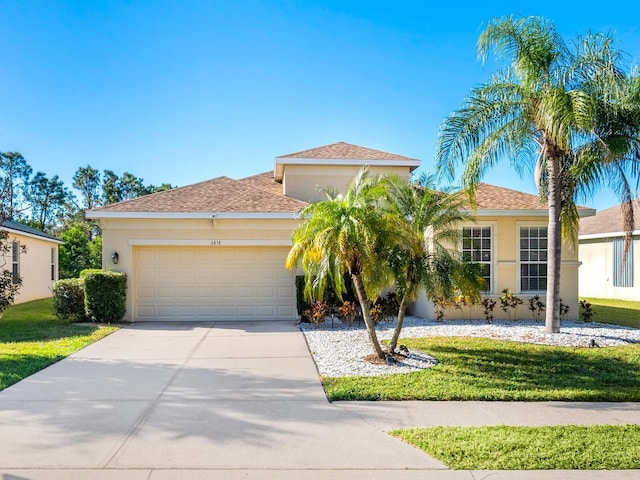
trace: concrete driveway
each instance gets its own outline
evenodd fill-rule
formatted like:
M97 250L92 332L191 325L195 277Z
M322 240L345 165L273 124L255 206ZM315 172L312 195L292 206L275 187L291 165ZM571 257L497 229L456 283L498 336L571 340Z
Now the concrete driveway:
M97 478L101 479L246 478L382 478L415 478L417 471L444 471L447 467L363 421L358 415L328 404L302 333L292 324L272 322L236 324L153 324L129 326L0 393L0 477L4 480Z
M638 471L455 471L383 432L392 428L457 424L640 423L640 409L637 404L590 404L551 402L344 402L328 404L302 333L292 324L272 322L237 324L150 324L129 326L0 393L0 480L134 480L275 479L294 480L341 479L361 480L368 479L402 480L427 478L445 480L498 479L637 479Z

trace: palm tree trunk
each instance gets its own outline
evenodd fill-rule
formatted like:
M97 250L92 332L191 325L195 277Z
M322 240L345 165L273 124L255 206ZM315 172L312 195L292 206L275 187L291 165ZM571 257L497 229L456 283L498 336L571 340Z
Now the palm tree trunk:
M548 174L549 178L548 193L548 208L549 212L548 227L548 243L547 288L546 299L545 328L546 333L560 333L560 277L561 255L561 223L560 219L561 205L561 195L559 158L554 155L548 159Z
M365 292L361 277L358 273L351 276L354 288L360 304L370 340L376 354L380 358L385 358L385 354L381 347L375 330L375 326L371 317L369 305Z
M406 289L402 298L399 305L397 322L392 338L390 342L388 352L394 354L397 344L403 325L406 313L406 309L408 305L408 301L410 293L414 287L411 285Z

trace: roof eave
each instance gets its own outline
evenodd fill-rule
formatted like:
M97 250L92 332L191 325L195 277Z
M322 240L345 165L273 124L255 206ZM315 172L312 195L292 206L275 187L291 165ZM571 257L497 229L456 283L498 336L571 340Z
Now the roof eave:
M58 244L64 244L65 242L61 240L47 236L42 235L38 235L20 230L6 227L0 227L0 230L4 230L11 233L31 238L33 238L44 241L47 241Z
M274 180L280 183L283 179L285 165L317 165L340 166L369 166L392 167L409 167L411 172L420 166L420 161L412 159L401 160L393 159L353 159L337 158L333 159L307 158L275 157Z
M293 219L298 218L298 212L137 212L105 211L103 212L97 211L87 212L87 218L96 219Z

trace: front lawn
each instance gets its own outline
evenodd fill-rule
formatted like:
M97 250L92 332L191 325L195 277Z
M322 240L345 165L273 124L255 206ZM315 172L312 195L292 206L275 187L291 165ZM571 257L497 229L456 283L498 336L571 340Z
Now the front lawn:
M475 427L435 427L392 431L391 434L401 438L454 469L485 470L629 470L640 468L640 425L610 425L570 426L533 427L497 426Z
M640 328L640 302L609 299L589 298L581 298L581 300L585 300L592 304L592 308L595 313L592 321L606 323L629 326L636 328Z
M407 374L372 377L359 377L321 378L330 401L345 400L476 400L501 401L640 401L640 345L599 348L556 347L482 338L460 337L431 337L401 340L410 348L425 351L437 359L439 364L431 368Z
M75 352L117 330L114 326L72 324L57 318L53 313L52 299L43 299L9 307L0 320L0 390L5 388Z

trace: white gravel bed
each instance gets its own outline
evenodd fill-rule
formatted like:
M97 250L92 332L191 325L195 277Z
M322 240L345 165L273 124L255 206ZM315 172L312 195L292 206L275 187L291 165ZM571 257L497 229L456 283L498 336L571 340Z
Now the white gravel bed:
M485 320L445 320L440 322L412 317L407 317L400 338L408 338L438 336L472 336L560 346L589 347L593 340L600 347L620 345L631 343L640 343L640 329L597 323L587 323L571 321L562 321L560 334L544 334L544 321L523 320L511 321L495 320L490 324ZM420 352L411 351L406 361L392 365L374 365L363 359L373 351L364 325L345 326L338 320L334 320L333 324L328 320L318 328L308 323L300 324L319 371L320 375L329 377L352 376L371 376L395 373L405 373L431 367L437 363L437 359ZM383 323L376 328L380 341L391 339L395 323Z

